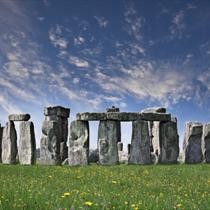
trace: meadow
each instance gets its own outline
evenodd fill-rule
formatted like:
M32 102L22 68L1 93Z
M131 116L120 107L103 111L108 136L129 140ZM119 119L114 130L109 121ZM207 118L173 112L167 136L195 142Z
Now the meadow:
M172 209L198 209L203 210L210 209L210 164L185 164L181 163L172 165L153 164L144 166L136 165L121 164L116 166L102 166L92 163L88 166L42 166L37 159L37 164L32 166L26 166L18 164L14 165L10 165L0 164L0 209L10 210L15 209L35 210L36 209L54 209L58 210L81 209L98 209L102 210L115 209L159 209L163 210Z

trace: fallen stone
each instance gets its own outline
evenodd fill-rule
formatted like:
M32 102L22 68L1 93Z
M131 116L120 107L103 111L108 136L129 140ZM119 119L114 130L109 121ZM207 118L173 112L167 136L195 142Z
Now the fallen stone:
M36 163L36 142L35 138L34 127L33 122L29 121L25 122L20 122L19 127L20 138L19 139L18 153L19 157L19 161L21 165L31 165Z
M130 151L129 164L138 164L140 165L151 164L151 160L150 143L149 133L148 128L148 124L147 122L142 120L137 120L139 121L133 121L132 124L132 132L131 147Z
M65 108L60 106L52 105L44 107L44 115L46 116L51 115L55 115L68 118L70 114L70 110L69 108Z
M30 115L28 114L12 114L8 116L9 121L28 121L30 119Z
M81 165L88 165L89 163L89 123L84 121L78 121L76 120L71 122L70 127L69 145L68 158L68 163L70 166Z
M123 151L123 143L122 142L119 142L117 143L118 151Z
M99 156L98 149L94 150L89 153L89 162L95 163L98 162L99 158Z
M115 165L119 164L118 150L117 145L117 125L116 121L113 121L107 120L105 121L100 121L98 131L98 143L99 155L99 159L98 164L101 165Z
M184 163L201 163L203 160L203 156L201 148L202 129L202 123L198 122L189 122L185 123L184 139L183 142L183 149L182 158Z
M7 164L14 164L16 163L17 147L17 135L14 123L13 121L8 121L10 122L7 122L3 130L2 141L2 163Z
M203 162L208 163L210 163L210 123L205 123L203 126L203 131L201 143L201 147L203 156Z
M62 163L62 165L68 165L68 158L66 158Z
M129 157L127 152L123 151L120 151L118 150L119 161L120 163L124 163L128 162L128 157Z
M59 126L57 122L58 121L46 121L44 120L42 124L42 132L43 132L40 143L40 156L41 164L46 165L59 165L61 164L60 153L60 135Z
M179 142L177 128L177 123L173 121L169 122L161 122L160 125L160 154L158 158L158 162L160 163L169 164L173 164L178 163L177 160L177 159L179 155Z

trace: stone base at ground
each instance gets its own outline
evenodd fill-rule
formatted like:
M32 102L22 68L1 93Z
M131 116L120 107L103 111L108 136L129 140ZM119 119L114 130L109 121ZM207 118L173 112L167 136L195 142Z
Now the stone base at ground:
M122 151L118 151L119 161L121 163L127 163L129 158L128 152Z
M203 157L203 162L210 163L210 123L205 123L203 126L203 131L201 145Z
M19 127L20 138L19 139L18 153L19 157L19 161L21 165L25 164L28 165L35 164L36 162L36 142L35 138L34 127L33 122L29 121L25 121L27 122L20 122Z

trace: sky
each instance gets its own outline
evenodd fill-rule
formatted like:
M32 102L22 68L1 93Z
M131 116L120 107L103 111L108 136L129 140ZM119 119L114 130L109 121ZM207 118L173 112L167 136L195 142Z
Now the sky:
M165 107L167 112L178 119L178 128L180 153L182 149L185 122L196 121L203 123L210 122L210 7L210 1L163 1L119 0L105 1L99 0L95 1L51 0L24 0L20 1L0 0L0 114L1 126L5 126L9 114L30 114L35 128L36 145L39 149L42 133L41 128L44 117L44 107L50 105L57 105L70 108L69 128L71 121L76 120L76 114L84 112L105 112L106 108L117 107L123 112L138 112L151 107ZM131 142L132 122L121 122L121 134L123 145L123 150L127 151L127 144ZM90 149L97 148L98 121L90 121ZM19 122L15 122L17 133L17 139L19 139Z

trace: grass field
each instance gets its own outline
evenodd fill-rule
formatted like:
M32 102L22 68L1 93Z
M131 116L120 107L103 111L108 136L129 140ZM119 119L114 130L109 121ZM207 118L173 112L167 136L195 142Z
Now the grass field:
M11 209L57 209L113 209L185 209L198 209L203 210L210 209L210 164L192 164L192 165L180 163L175 165L166 165L156 164L140 166L141 165L133 165L121 164L117 166L100 166L92 163L88 166L76 166L72 167L68 166L41 166L38 160L35 166L8 165L0 164L0 209L10 210Z

